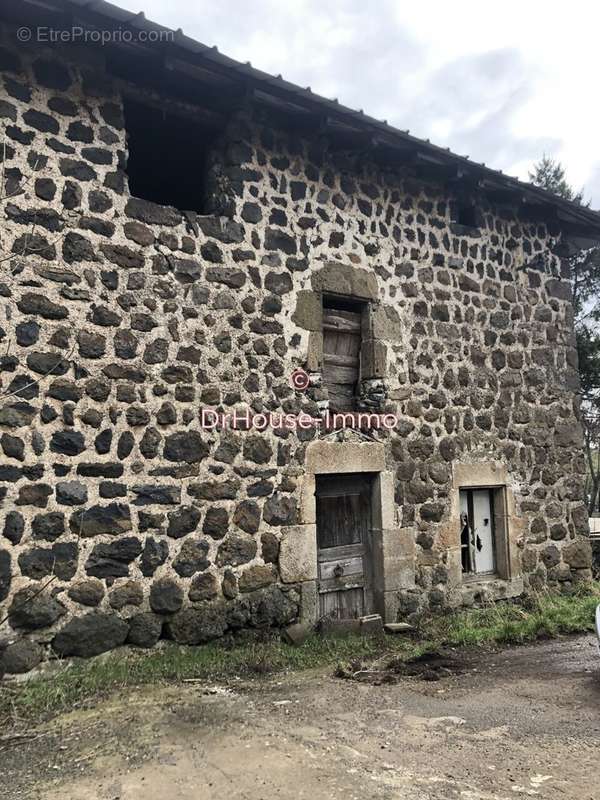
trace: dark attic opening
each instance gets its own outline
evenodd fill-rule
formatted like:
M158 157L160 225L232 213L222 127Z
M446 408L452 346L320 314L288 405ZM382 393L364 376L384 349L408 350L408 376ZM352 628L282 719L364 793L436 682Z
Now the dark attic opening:
M457 203L455 211L455 219L454 221L460 225L467 227L474 228L478 227L478 223L476 207L472 202L466 201L461 201Z
M127 173L131 195L162 205L170 205L182 210L205 212L208 198L207 183L208 155L217 133L189 115L124 98L124 111L128 149Z

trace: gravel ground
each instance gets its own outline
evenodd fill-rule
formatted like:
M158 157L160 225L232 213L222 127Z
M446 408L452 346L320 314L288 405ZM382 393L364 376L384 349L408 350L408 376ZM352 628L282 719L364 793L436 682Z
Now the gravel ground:
M216 798L228 800L366 798L414 800L506 800L520 797L597 799L600 732L600 657L593 637L576 637L525 647L466 655L467 671L432 682L409 676L392 685L374 685L333 678L332 670L290 674L253 682L239 681L216 687L193 681L178 686L151 687L102 701L93 710L63 715L40 729L36 738L0 752L1 795L6 800L208 800Z

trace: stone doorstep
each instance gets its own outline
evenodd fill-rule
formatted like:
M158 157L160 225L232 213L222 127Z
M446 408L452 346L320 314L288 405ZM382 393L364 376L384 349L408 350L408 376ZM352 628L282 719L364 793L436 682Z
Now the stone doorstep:
M395 635L400 634L406 634L414 632L416 630L414 626L404 622L398 622L396 623L387 623L383 626L386 633Z
M289 626L282 631L282 638L286 643L294 646L298 646L302 644L310 634L312 630L312 626L304 623L296 623Z

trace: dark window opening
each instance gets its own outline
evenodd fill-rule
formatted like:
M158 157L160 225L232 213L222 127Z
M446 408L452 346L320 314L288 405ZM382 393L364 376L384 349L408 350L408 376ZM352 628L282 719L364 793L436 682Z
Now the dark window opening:
M478 227L476 209L474 205L470 203L458 203L456 209L456 222L462 226L475 228Z
M328 391L330 412L352 411L356 409L357 391L360 375L360 360L362 321L362 315L365 307L364 303L352 299L326 296L323 301L323 382Z
M163 205L170 205L182 210L205 211L207 192L206 182L208 153L215 136L214 131L209 131L193 118L124 98L124 111L129 155L127 165L130 193L134 196Z
M460 525L461 559L462 571L464 575L494 574L496 570L496 539L493 489L466 489L460 490Z
M362 312L365 306L364 302L351 297L331 295L325 295L323 298L323 309L334 309L358 312Z

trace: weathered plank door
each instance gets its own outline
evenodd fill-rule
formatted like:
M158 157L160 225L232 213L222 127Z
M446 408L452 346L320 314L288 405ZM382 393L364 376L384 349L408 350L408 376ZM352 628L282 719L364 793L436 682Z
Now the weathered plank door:
M320 616L336 619L357 618L372 611L371 527L371 480L368 476L346 475L317 476L316 499L318 564Z
M323 311L323 381L328 390L331 411L349 411L354 409L355 405L356 386L359 378L359 368L361 337L361 311L350 311L326 308Z

